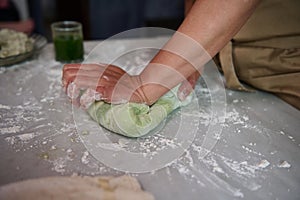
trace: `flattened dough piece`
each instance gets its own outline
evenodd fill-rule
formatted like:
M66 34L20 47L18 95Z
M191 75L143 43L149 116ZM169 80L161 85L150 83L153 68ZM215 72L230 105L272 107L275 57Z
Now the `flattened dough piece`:
M95 102L89 107L87 111L92 118L94 120L107 129L119 134L129 137L139 137L144 136L160 124L171 112L180 107L186 105L190 103L192 99L192 94L188 96L187 100L181 101L177 98L177 93L179 86L177 86L163 96L155 103L151 107L145 104L135 103L128 103L116 105L112 105L104 102L105 101L99 101Z
M138 200L142 199L149 200L154 200L154 197L149 193L142 191L140 185L136 179L130 176L112 177L79 177L81 176L65 177L62 176L58 177L50 177L28 180L10 184L0 187L0 200L30 200L34 199L43 200L66 200L64 199L79 200L85 199L94 200Z

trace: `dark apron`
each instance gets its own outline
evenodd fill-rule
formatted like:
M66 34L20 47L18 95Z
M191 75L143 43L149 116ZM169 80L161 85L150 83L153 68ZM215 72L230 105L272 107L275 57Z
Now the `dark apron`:
M254 13L239 32L220 52L216 57L220 64L224 73L227 88L246 91L253 91L243 85L239 82L241 81L255 88L273 93L300 110L300 9L300 0L262 0Z

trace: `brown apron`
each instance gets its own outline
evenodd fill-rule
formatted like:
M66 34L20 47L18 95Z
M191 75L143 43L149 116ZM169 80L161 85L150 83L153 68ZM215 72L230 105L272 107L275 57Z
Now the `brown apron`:
M252 91L239 83L242 81L255 88L273 93L300 110L300 9L300 0L262 0L253 14L236 36L220 52L218 56L226 81L227 88L248 91Z

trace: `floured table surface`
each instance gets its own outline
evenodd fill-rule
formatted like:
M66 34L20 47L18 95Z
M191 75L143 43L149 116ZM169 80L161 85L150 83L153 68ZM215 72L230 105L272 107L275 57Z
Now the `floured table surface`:
M197 113L193 113L199 120L196 136L189 147L181 157L162 169L141 174L129 173L133 176L137 177L145 190L151 192L158 199L240 199L299 199L300 177L299 171L300 167L300 112L271 94L261 92L249 93L237 92L226 90L226 100L227 104L225 121L222 125L222 132L217 139L216 145L205 158L201 158L200 151L205 133L211 122L209 106L211 101L209 91L200 79L196 88L199 105ZM52 175L70 175L75 173L82 175L120 175L124 173L106 166L92 156L83 144L80 136L89 133L77 131L73 118L71 105L61 87L61 73L62 65L54 60L53 47L50 43L42 51L39 57L8 68L1 68L0 75L0 154L1 158L0 171L0 181L1 185L21 180ZM161 146L173 146L173 140L164 138L162 132L157 134L143 140L136 140L141 151L149 152ZM142 65L147 54L137 54L128 59L128 65ZM120 138L113 148L123 147L128 143L127 138ZM88 53L98 42L85 42L85 49ZM125 40L117 42L120 48L129 42ZM142 39L130 39L138 44ZM156 39L146 39L150 42L160 42ZM107 52L114 53L115 49Z

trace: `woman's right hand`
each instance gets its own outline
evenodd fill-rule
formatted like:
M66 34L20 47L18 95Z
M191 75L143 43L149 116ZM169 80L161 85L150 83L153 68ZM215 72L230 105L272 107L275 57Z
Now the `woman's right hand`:
M100 64L65 64L63 70L63 75L62 80L65 91L68 91L69 83L74 83L77 88L85 90L86 89L90 89L95 90L95 92L99 93L100 99L109 103L117 104L122 103L131 102L151 104L148 99L144 93L141 80L140 80L139 76L132 76L127 73L122 69L114 65Z
M198 79L199 79L200 75L201 74L197 71L195 72L185 80L182 82L178 90L177 95L179 99L179 100L184 101L187 97L194 89Z

